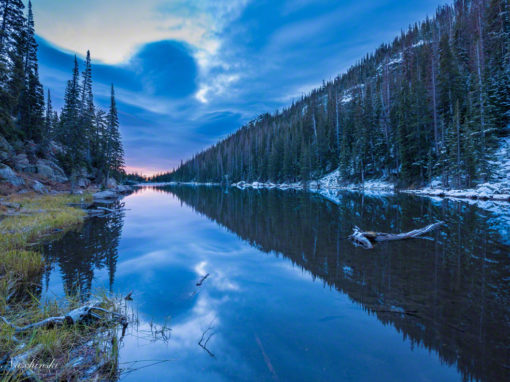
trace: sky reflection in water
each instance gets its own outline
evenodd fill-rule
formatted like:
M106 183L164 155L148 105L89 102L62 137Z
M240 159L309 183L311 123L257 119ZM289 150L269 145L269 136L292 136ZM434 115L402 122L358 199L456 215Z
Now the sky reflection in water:
M414 241L379 248L368 254L340 240L355 222L363 221L368 228L374 216L364 216L359 207L351 209L350 214L336 212L338 206L312 196L290 196L273 208L266 208L260 198L269 198L266 194L256 196L256 191L235 191L225 194L218 188L203 191L203 196L194 188L166 190L145 189L125 198L126 210L117 251L110 259L89 261L93 274L92 288L112 286L113 291L123 293L133 290L133 307L138 313L140 323L124 340L120 355L121 366L137 360L172 360L125 375L124 380L224 381L228 380L357 381L460 381L462 377L455 364L441 359L435 349L430 350L416 341L416 333L406 333L406 327L423 328L423 333L430 333L431 321L401 314L367 313L375 307L386 307L390 302L383 302L386 285L374 292L374 283L360 275L360 268L349 262L350 257L370 259L378 257L399 262L398 254L422 251L419 256L433 257L434 240ZM284 223L275 216L274 222L280 227L267 228L265 215L278 214L283 204L296 224L285 228L294 238L282 237L278 232ZM432 216L440 210L422 203L406 223L389 216L380 218L388 229L407 224L423 214L424 205ZM48 282L48 289L58 294L63 292L62 267L56 260ZM151 331L151 323L171 327L169 341L151 341L151 337L143 334ZM363 205L364 213L377 212L378 204L367 199ZM234 223L238 214L245 216L249 234L243 234L243 227ZM360 295L340 292L349 282L356 285ZM405 296L404 290L402 299L420 307L421 296ZM263 232L274 232L274 237L265 236L270 245L255 238ZM207 346L209 353L197 344L206 330ZM210 274L201 287L195 285L206 272ZM387 209L392 212L396 202L390 198ZM305 238L309 232L318 232L317 236ZM451 338L438 338L439 342L450 342ZM333 276L331 262L336 262ZM385 270L391 277L392 267ZM340 216L347 222L342 226ZM310 221L296 221L304 217ZM415 274L424 271L418 267Z

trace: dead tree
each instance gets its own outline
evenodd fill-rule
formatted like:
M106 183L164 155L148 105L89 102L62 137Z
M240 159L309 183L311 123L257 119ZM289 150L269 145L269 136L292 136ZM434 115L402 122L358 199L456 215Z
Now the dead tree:
M365 232L356 226L353 228L354 232L349 237L355 246L359 246L366 249L372 249L374 244L378 242L400 240L414 238L418 237L434 230L445 223L441 221L429 225L423 228L414 230L404 233L397 234L387 233L373 232L369 231Z

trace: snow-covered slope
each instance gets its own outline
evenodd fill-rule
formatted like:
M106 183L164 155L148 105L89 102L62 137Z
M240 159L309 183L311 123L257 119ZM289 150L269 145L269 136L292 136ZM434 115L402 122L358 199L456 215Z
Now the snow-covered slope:
M341 181L340 173L338 169L322 177L318 182L319 187L317 187L317 183L313 182L311 187L316 186L314 187L323 189L352 190L382 191L394 191L394 185L382 179L372 179L368 180L363 184L346 183Z
M493 160L489 163L493 166L492 176L489 182L481 184L474 188L457 190L450 190L442 188L439 181L432 182L430 186L423 189L415 190L406 190L405 192L421 195L435 196L457 198L461 198L491 200L510 201L510 136L500 140L500 144L493 156Z

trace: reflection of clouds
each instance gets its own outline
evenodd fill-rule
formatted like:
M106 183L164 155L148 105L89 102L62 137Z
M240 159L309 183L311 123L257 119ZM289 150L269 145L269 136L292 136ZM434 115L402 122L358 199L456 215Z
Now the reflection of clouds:
M195 271L199 276L203 276L209 272L206 272L205 268L207 264L207 262L205 261L203 261L199 263L194 267Z
M168 251L164 250L160 250L147 253L138 257L134 258L124 261L118 263L117 268L117 276L121 276L130 274L134 273L138 273L143 270L152 270L156 264L161 265L165 264L166 265L171 264L173 261L172 257L168 255Z
M127 376L124 380L139 381L142 376L160 380L162 375L171 375L174 380L196 380L203 379L207 374L207 381L224 380L224 374L217 368L237 371L243 375L249 375L251 371L242 354L224 336L221 317L221 311L230 300L228 296L214 297L206 290L202 290L199 294L193 307L184 315L169 323L171 330L171 336L169 342L159 341L154 341L154 337L150 335L156 325L149 320L141 320L135 329L134 327L123 340L122 349L120 353L120 364L129 366L131 361L148 360L170 360L170 364L166 363L150 367L140 374L139 372ZM208 328L213 335L206 346L214 354L215 358L210 357L198 344L203 334ZM155 323L162 325L166 323Z
M228 276L222 271L218 269L210 270L207 269L208 262L204 261L200 261L194 268L196 273L200 276L210 275L207 280L208 283L211 284L213 288L219 291L239 291L240 289L238 284L228 279Z

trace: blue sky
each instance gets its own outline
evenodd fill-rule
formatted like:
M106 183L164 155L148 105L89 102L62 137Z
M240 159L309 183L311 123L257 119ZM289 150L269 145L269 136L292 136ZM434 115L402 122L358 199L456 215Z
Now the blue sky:
M39 45L40 74L43 85L51 90L54 104L61 107L65 83L70 78L74 53L81 59L89 48L92 56L95 100L98 105L107 108L110 82L116 86L121 126L128 170L137 170L147 174L168 170L237 129L244 123L265 112L271 112L286 105L326 80L333 78L383 42L389 42L410 24L430 16L445 0L287 0L283 1L247 0L128 0L90 0L84 1L32 0Z

